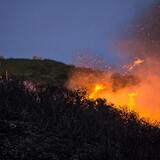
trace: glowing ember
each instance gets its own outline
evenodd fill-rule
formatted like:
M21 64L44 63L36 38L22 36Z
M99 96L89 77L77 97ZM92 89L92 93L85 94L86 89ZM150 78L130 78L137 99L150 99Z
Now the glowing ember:
M134 62L135 65L138 65L143 63L145 61L139 58L136 58Z
M125 65L122 67L128 69L128 71L131 71L132 70L137 66L145 62L143 61L145 60L143 60L139 58L135 58L134 62L131 64Z

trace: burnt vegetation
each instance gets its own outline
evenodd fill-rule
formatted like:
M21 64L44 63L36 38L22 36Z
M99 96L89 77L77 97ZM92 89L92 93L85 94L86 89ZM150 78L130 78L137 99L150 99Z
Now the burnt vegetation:
M37 92L28 91L24 86L22 80L13 79L8 81L4 80L1 80L0 85L0 159L3 160L93 160L101 160L105 159L110 160L140 160L145 159L156 160L160 159L160 154L159 150L160 146L160 131L158 124L154 126L141 119L139 119L137 114L133 112L127 112L126 110L116 109L111 105L107 105L106 101L102 99L97 99L96 101L92 101L85 99L85 91L83 92L76 91L75 93L64 88L51 86L43 87L41 86Z

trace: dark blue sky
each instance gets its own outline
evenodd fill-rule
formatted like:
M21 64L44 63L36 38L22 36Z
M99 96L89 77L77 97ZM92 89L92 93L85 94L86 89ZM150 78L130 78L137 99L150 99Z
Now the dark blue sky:
M152 4L153 0L0 0L0 55L7 57L26 57L30 58L34 55L38 55L47 58L54 59L68 63L72 63L73 56L78 52L88 51L91 53L98 54L99 56L112 62L114 61L114 53L111 52L109 46L113 40L122 36L128 25L148 7Z

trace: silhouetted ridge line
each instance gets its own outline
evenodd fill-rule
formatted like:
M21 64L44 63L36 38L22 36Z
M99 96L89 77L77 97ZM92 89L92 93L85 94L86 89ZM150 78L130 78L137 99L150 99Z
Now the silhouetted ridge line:
M160 146L160 129L156 126L151 125L142 119L138 118L136 113L132 112L130 113L124 110L120 110L116 109L112 106L106 104L106 101L102 99L98 99L94 101L87 100L85 97L85 92L76 91L74 92L70 91L65 88L52 86L53 87L45 86L41 86L38 92L32 92L27 89L24 84L24 81L17 79L13 79L8 81L4 80L0 82L0 144L1 150L0 155L0 159L25 160L65 160L87 160L91 159L98 160L108 159L109 160L132 160L145 159L156 160L160 159L160 154L159 150Z

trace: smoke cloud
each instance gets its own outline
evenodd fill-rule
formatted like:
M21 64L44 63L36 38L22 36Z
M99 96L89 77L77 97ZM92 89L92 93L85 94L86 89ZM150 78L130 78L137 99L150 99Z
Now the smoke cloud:
M152 8L139 18L134 26L133 33L127 38L120 41L117 46L119 50L120 56L126 59L126 64L119 67L121 71L120 73L112 69L108 69L103 72L101 71L95 71L88 69L87 70L82 68L78 71L77 69L71 73L70 77L67 84L68 88L73 89L86 88L91 98L106 98L107 102L111 102L117 106L128 106L128 108L137 112L142 117L148 117L152 120L160 121L160 57L160 3L158 3L152 7ZM89 61L84 61L85 64L93 66L93 62L90 58ZM101 66L101 61L97 61L95 66ZM131 58L133 62L128 61ZM90 67L95 69L98 67Z
M119 46L121 50L121 54L122 52L126 58L136 56L143 58L150 56L158 58L160 57L160 3L156 3L155 5L151 7L151 9L144 14L145 15L140 16L136 22L133 26L132 33L130 33L131 36L119 42Z

